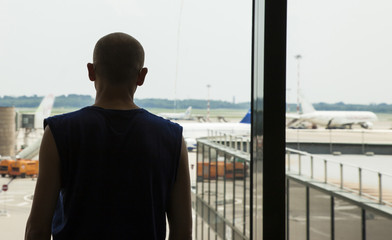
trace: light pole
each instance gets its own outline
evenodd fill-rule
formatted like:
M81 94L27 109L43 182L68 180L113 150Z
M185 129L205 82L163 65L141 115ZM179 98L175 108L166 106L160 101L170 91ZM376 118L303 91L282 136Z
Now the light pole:
M299 96L300 94L300 59L303 57L299 54L297 55L295 55L295 57L297 60L297 114L299 114L300 104Z
M211 85L209 84L206 85L207 89L207 121L210 121L209 117L210 113L210 89Z

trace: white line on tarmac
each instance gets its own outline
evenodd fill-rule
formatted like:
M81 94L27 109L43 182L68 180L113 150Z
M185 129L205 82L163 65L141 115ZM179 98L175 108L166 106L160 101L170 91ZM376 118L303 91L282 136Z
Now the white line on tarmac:
M24 200L31 203L33 198L33 194L29 194L24 196Z
M14 205L17 206L19 206L17 207L28 205L30 204L27 202L23 202L18 204Z

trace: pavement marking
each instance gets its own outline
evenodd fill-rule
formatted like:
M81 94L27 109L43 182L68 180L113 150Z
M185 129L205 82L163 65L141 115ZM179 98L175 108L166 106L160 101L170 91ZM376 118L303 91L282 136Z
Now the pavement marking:
M24 200L31 203L34 195L33 194L29 194L24 196Z
M347 206L335 206L335 210L351 210L358 209L358 206L353 205L349 205Z
M18 204L14 205L19 207L22 206L23 206L31 204L27 202L23 202Z

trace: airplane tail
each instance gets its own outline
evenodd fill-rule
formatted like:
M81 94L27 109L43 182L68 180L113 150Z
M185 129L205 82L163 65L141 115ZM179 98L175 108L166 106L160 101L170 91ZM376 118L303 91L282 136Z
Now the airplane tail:
M36 128L42 128L43 126L43 120L51 115L51 113L55 98L53 94L48 94L50 95L45 96L41 102L35 113L34 126Z
M302 112L303 114L308 113L314 112L316 111L310 102L309 102L301 95L300 94L299 98L302 110Z
M185 116L188 117L192 114L191 113L192 107L190 106L186 109L185 114Z
M251 123L251 109L249 109L247 113L244 117L240 122L240 123L244 123L249 124Z

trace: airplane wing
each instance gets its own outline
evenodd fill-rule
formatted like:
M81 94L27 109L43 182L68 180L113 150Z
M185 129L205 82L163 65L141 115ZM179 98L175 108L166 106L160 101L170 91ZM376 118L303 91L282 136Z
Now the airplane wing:
M286 126L290 127L291 126L295 123L298 123L302 121L301 118L302 117L298 114L292 113L286 113L286 120L290 120L286 123Z
M286 119L300 119L300 115L299 114L287 113L286 114Z

